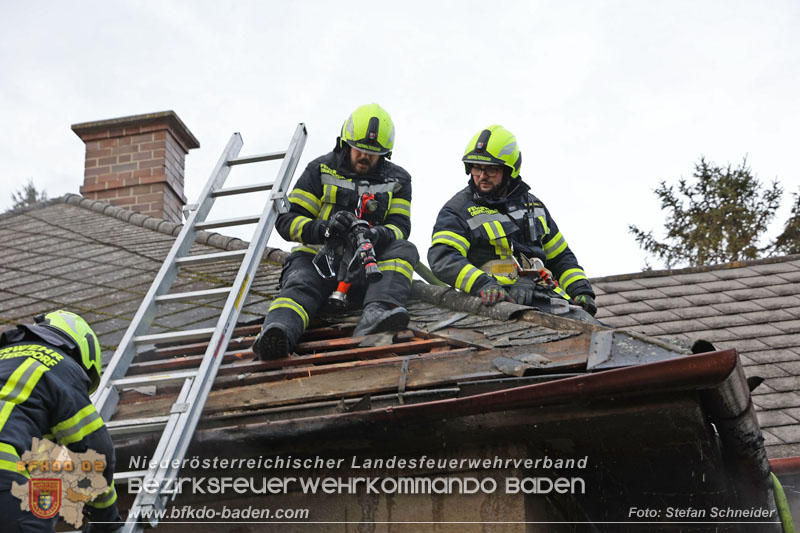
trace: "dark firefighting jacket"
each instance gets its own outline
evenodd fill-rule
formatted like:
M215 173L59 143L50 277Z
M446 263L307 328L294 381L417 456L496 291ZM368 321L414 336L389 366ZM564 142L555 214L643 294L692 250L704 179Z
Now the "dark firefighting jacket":
M309 163L289 195L290 210L277 218L276 227L279 233L285 240L303 243L292 250L314 253L318 250L307 245L318 245L323 243L322 233L326 224L334 213L344 210L354 212L363 193L373 193L378 207L371 213L364 209L362 218L374 225L383 225L392 230L395 239L408 239L411 230L410 207L412 189L410 175L402 168L382 158L375 169L368 174L362 175L348 170L345 161L348 153L344 150L337 150L320 157Z
M0 490L10 490L13 481L24 482L24 478L31 478L31 472L17 468L23 453L30 449L33 438L45 438L65 446L74 452L81 453L91 449L105 456L106 465L103 474L110 488L106 492L87 504L93 520L113 520L118 518L113 480L115 457L112 441L102 419L95 409L89 397L90 379L80 365L67 354L68 343L57 334L41 326L19 326L0 335ZM53 477L44 472L35 471L32 477Z
M564 296L563 290L569 295L588 294L594 296L590 283L544 204L529 191L529 186L519 179L513 179L510 185L511 191L504 197L493 197L479 193L472 182L448 201L439 213L433 230L432 243L428 256L430 268L439 279L462 291L475 295L493 282L508 286L516 281L506 276L493 276L479 268L491 260L510 259L514 255L519 259L521 253L530 259L539 258L553 274L561 290L555 291Z

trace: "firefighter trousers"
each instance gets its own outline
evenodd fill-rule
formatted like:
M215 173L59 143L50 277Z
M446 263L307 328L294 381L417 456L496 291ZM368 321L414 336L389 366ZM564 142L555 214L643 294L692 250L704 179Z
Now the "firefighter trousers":
M264 324L265 328L273 323L281 324L289 336L290 350L294 347L303 332L337 286L336 280L327 280L321 277L312 263L314 255L308 252L298 251L291 254L283 267L280 283L280 292L273 302L266 316ZM355 303L361 300L363 305L375 302L381 302L396 306L404 306L409 295L414 269L420 258L415 246L407 240L395 240L384 247L376 249L376 258L382 274L381 280L369 283L364 279L354 282L348 295L348 300Z

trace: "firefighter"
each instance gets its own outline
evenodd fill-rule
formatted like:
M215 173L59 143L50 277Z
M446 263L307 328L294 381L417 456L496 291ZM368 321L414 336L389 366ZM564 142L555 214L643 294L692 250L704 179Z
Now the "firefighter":
M541 310L591 322L597 310L591 285L548 210L538 198L529 192L530 188L520 177L521 152L512 133L500 125L492 125L473 136L467 146L462 161L470 178L467 186L450 199L439 212L433 232L428 258L431 269L438 278L459 290L482 298L483 304L490 306L500 301L509 301L536 307ZM538 272L536 277L519 275L527 272Z
M394 144L395 130L389 114L375 103L359 107L345 120L333 151L310 162L289 195L290 210L277 218L276 229L285 240L299 242L285 263L281 276L279 296L274 300L266 316L263 328L253 345L254 351L261 360L285 357L293 351L302 333L327 299L337 288L336 280L324 279L313 262L322 244L348 240L354 231L369 227L366 235L372 243L382 278L376 282L367 282L363 275L354 282L347 296L350 302L363 302L363 314L352 335L357 336L405 328L410 318L404 306L410 290L413 272L419 258L415 246L407 240L410 232L411 177L405 170L389 161ZM350 260L340 249L335 258L334 271L339 271L340 264Z
M103 422L88 396L98 387L101 371L101 349L96 336L88 324L78 315L60 310L36 317L34 325L21 325L0 334L0 516L4 517L3 531L53 531L58 515L50 519L37 518L33 513L21 510L20 500L11 493L12 481L24 485L31 477L29 471L17 467L23 453L31 447L32 439L46 437L78 453L93 450L105 456L106 463L103 474L110 488L106 492L84 506L84 517L91 522L106 522L105 524L91 523L88 527L90 531L114 531L122 527L117 507L113 478L115 458L112 442Z

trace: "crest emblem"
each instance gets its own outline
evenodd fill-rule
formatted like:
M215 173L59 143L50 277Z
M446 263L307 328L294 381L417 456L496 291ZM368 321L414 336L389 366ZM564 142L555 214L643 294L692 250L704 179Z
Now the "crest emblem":
M60 509L62 501L61 480L54 478L34 478L29 481L29 499L31 511L34 516L44 519L51 518L57 514Z

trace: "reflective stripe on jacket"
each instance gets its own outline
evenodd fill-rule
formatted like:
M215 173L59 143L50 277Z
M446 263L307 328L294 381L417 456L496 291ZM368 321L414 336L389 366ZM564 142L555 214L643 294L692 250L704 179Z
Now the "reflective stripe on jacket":
M594 296L590 283L544 204L530 192L525 183L518 179L510 185L515 188L506 198L490 199L480 194L471 186L466 187L449 200L439 212L434 228L428 258L430 268L439 279L464 292L477 294L490 283L510 284L514 282L506 278L500 279L480 270L478 266L497 259L505 259L522 254L531 259L539 258L552 273L562 289L572 296L585 293Z

